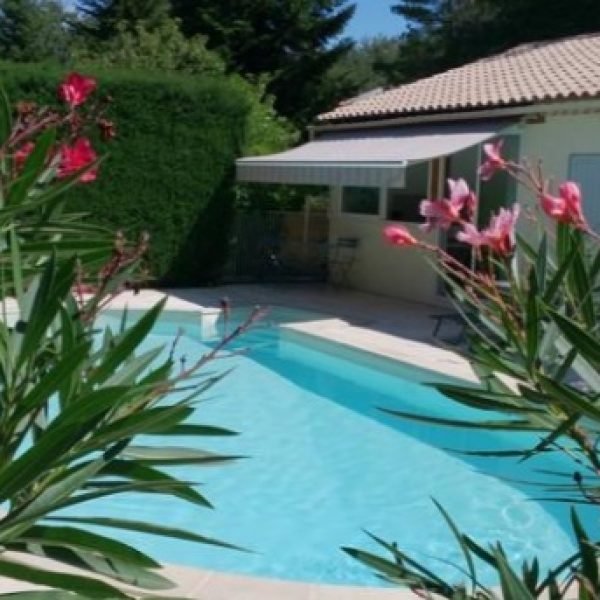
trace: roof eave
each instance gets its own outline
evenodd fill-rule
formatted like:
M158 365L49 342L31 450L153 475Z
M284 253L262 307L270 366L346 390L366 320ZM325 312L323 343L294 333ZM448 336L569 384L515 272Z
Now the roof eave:
M455 121L506 116L522 116L545 112L551 108L567 103L600 100L600 95L587 94L581 97L572 97L532 101L500 105L479 106L457 109L419 111L407 112L393 111L372 115L362 115L336 119L328 119L318 120L311 128L314 132L341 128L346 129L422 123L433 122Z

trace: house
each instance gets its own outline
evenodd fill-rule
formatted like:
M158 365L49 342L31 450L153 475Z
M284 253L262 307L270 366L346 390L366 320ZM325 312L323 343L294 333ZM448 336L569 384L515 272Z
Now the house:
M244 181L326 185L330 190L330 237L333 244L339 238L358 238L357 259L348 275L351 284L358 289L423 302L442 303L443 286L419 252L388 247L380 234L384 225L398 221L417 232L420 221L419 204L424 197L439 197L445 193L446 179L463 177L480 196L478 223L487 223L490 213L501 206L532 199L503 174L483 183L476 177L483 143L500 137L504 139L504 154L511 158L543 159L544 172L558 181L568 178L580 182L584 197L584 208L590 223L600 230L600 32L563 39L522 45L506 52L405 85L360 96L344 102L330 112L320 115L311 130L311 142L280 154L240 159L237 164L238 179ZM470 261L470 253L451 234L418 232L421 237L442 245L461 260Z

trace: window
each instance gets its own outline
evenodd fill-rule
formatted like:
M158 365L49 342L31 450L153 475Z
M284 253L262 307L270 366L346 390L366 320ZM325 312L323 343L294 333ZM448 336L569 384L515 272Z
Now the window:
M486 227L489 223L492 214L497 213L500 208L512 206L516 200L517 194L517 185L516 180L504 171L496 173L489 181L480 181L479 199L478 222L479 227ZM519 161L520 140L518 136L514 135L500 135L503 141L502 152L503 157L512 161Z
M344 187L342 193L342 212L363 215L379 215L379 188L363 187Z
M423 220L420 214L420 204L422 200L428 197L429 169L429 162L425 162L409 166L406 170L405 188L392 188L388 190L387 201L387 216L388 220L408 222L420 222Z
M577 183L581 186L583 206L584 213L592 229L598 231L600 228L600 154L575 154L570 156L569 167L569 179Z

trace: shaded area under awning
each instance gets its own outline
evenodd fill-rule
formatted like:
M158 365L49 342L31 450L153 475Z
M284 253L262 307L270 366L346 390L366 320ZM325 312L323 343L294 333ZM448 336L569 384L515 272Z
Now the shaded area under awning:
M238 182L253 182L339 186L404 186L404 170L409 163L448 156L494 137L515 120L500 120L470 121L385 128L361 129L324 133L309 143L278 154L244 158L236 161Z

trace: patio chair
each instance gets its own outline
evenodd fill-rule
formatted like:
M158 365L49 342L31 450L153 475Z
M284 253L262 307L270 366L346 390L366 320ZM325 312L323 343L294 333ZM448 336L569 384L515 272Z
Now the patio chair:
M359 245L359 239L354 237L340 237L329 247L328 268L329 280L333 285L344 286L348 285L350 272L357 259L357 252Z

